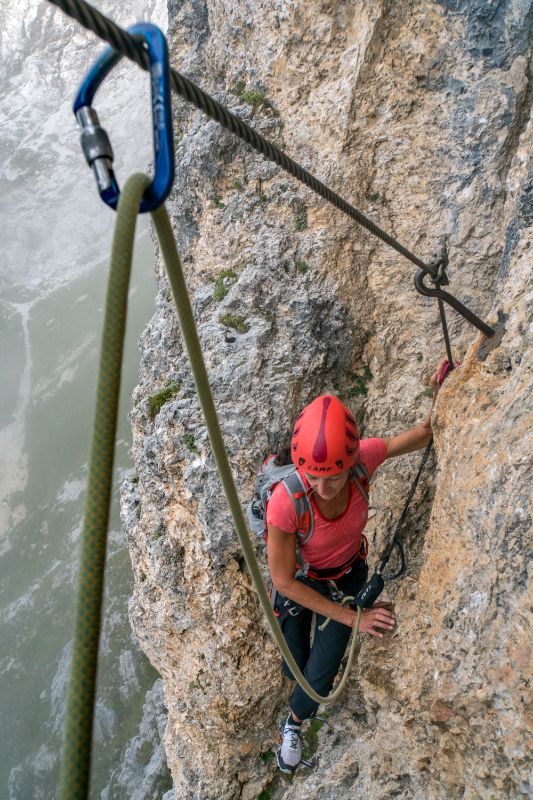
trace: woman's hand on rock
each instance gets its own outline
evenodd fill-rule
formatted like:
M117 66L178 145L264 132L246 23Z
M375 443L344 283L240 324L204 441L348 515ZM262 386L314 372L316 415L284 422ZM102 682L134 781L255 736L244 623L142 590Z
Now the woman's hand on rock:
M396 625L396 619L393 611L393 607L391 603L378 602L369 609L363 609L361 615L359 630L372 636L382 638L384 633L394 629Z
M441 361L432 375L429 381L429 386L432 390L434 397L435 397L441 387L441 384L439 380L443 369L446 364L448 364L448 358L446 357L441 360ZM460 361L455 360L454 364L454 368L460 367Z
M438 392L441 385L439 382L439 380L443 367L448 363L448 359L444 357L438 365L432 375L429 381L429 386L432 390L434 397Z

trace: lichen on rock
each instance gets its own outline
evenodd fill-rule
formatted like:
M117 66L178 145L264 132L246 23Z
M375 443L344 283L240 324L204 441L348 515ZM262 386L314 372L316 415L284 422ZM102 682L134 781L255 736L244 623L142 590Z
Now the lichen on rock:
M400 626L392 639L364 641L343 701L330 710L330 723L318 732L319 762L314 772L299 771L290 784L278 780L269 757L288 690L241 556L215 468L162 267L155 313L142 338L141 376L131 414L138 481L125 484L121 503L136 579L130 619L140 643L163 678L168 717L165 742L177 800L334 797L495 800L533 796L527 770L531 757L528 676L531 664L531 618L527 600L527 570L531 522L531 239L532 223L531 12L526 3L407 2L206 2L170 3L173 64L246 120L426 260L447 240L452 292L500 331L490 345L451 310L448 315L453 346L463 365L445 382L434 415L436 458L423 480L406 527L407 575L386 590L395 603ZM255 472L265 455L284 447L297 411L316 394L333 391L352 407L366 436L388 436L416 424L428 409L424 383L444 352L435 303L414 293L409 263L179 99L173 109L179 137L176 181L169 204L230 461L243 504L251 494ZM416 453L380 467L372 486L373 515L368 524L373 563L390 534L418 462ZM153 412L149 400L169 386L180 387Z

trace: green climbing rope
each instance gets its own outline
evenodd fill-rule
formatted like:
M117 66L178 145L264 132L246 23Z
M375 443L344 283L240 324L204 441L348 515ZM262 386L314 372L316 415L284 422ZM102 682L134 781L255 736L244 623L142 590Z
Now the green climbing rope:
M117 213L107 291L89 475L84 527L82 532L77 605L66 715L65 737L60 779L60 800L80 800L87 796L90 773L90 759L102 598L108 522L111 494L115 439L128 295L134 236L140 200L144 191L151 181L146 175L135 175L128 183L128 188L122 194Z
M335 691L326 697L319 695L308 683L289 650L271 606L269 597L254 550L227 456L210 387L190 301L175 240L165 207L161 205L152 215L165 264L177 312L179 324L188 355L195 384L220 478L248 569L273 636L295 679L309 696L318 703L330 703L336 700L344 689L353 660L357 637L353 636L346 668L342 679ZM358 631L361 609L358 609L354 630Z
M65 734L60 779L60 800L84 800L88 795L93 718L108 521L111 496L114 453L128 294L136 221L142 194L152 181L147 175L137 174L130 177L122 191L117 211L106 302L84 528L82 534L77 607L67 703ZM289 650L272 608L250 538L222 437L176 243L166 210L163 206L151 213L168 275L180 325L218 470L247 566L274 639L295 678L309 696L318 703L331 703L339 697L347 681L355 652L356 636L353 637L344 674L336 690L326 697L318 695L306 680ZM358 630L361 612L359 608L353 633Z

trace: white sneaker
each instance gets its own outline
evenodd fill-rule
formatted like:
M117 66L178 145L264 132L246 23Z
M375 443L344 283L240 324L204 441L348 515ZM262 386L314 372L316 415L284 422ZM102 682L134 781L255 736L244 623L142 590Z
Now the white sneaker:
M280 733L283 739L282 743L277 752L277 761L279 769L284 772L289 774L294 772L298 766L302 758L301 735L301 726L294 723L290 713L288 719L280 724Z

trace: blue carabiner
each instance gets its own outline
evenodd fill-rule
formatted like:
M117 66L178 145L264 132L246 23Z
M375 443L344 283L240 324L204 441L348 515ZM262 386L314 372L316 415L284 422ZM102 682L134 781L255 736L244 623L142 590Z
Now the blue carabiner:
M140 207L140 213L154 210L162 204L170 192L174 177L174 160L168 51L166 39L160 29L150 23L139 23L129 28L128 32L136 37L141 37L146 42L149 59L151 91L155 176L151 184L144 192ZM87 74L79 89L72 108L81 128L81 143L87 162L93 169L101 198L115 210L120 196L120 190L112 168L113 152L108 135L100 125L96 111L91 107L94 97L103 80L123 56L111 48L106 49Z

